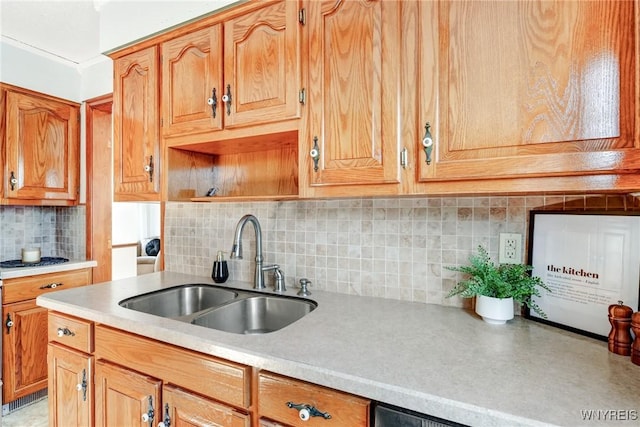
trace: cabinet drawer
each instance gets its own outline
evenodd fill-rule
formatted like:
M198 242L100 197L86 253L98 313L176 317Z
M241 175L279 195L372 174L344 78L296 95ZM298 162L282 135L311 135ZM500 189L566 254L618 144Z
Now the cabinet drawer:
M259 416L285 423L292 426L358 426L369 426L370 401L366 399L320 386L265 372L260 372L259 377ZM322 412L330 415L331 419L325 419L321 416L309 418L307 422L302 420L297 409L288 407L289 402L298 405L309 405Z
M95 356L140 372L160 378L164 381L240 408L248 408L250 404L251 367L217 358L136 335L109 328L98 324L95 328Z
M3 284L2 303L4 304L33 299L40 295L57 290L62 290L86 285L91 283L92 278L91 273L91 268L52 273L8 279L3 280Z
M56 342L86 353L92 353L94 345L93 323L85 320L76 318L58 313L48 312L48 342Z

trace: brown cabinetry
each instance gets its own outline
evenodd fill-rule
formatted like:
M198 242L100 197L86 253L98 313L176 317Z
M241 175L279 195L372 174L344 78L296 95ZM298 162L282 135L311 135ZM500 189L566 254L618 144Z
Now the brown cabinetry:
M93 416L94 412L94 357L90 354L93 350L93 323L57 313L49 312L48 319L49 340L48 351L48 399L50 419L49 426L60 427L71 425L82 426L89 426L94 424Z
M91 283L91 269L81 269L67 272L53 273L3 280L2 306L3 330L3 402L7 403L47 387L47 310L37 306L35 300L38 295L58 289L66 289Z
M204 27L162 43L162 88L163 134L167 148L167 199L209 201L230 198L236 200L244 198L267 199L298 197L298 133L301 110L301 68L299 8L297 1L277 1L264 4L254 2L242 10L222 15ZM215 198L204 197L212 186L217 189Z
M95 425L157 425L161 422L173 425L248 427L258 425L267 427L316 425L369 426L370 401L353 395L275 374L154 340L60 313L49 312L49 408L52 425L90 425L95 415ZM302 421L308 413L309 422ZM327 417L319 416L322 411Z
M191 142L233 138L233 134L216 136L215 131L246 126L253 127L267 123L298 118L301 112L297 94L300 89L300 57L297 2L292 1L283 1L270 4L162 43L162 99L163 133L164 137L178 137L199 133L203 135L184 139Z
M0 203L16 205L74 205L78 203L79 180L79 152L80 148L79 105L71 102L7 85L0 85L0 103L1 107L0 128L1 159L3 165Z
M266 372L260 372L258 381L259 407L260 416L276 422L280 422L286 425L303 427L308 425L339 426L369 426L370 402L365 399L342 392ZM273 425L265 421L264 426Z
M355 194L397 194L400 189L399 129L401 117L398 113L400 97L400 43L403 29L400 25L401 2L372 1L368 2L345 2L330 0L305 2L307 21L304 44L308 52L308 124L301 141L302 161L301 180L309 182L300 190L312 196Z
M114 61L114 91L113 104L114 132L113 136L114 144L114 201L160 201L160 177L161 167L158 110L159 106L159 73L158 50L156 45L119 58Z
M590 2L561 2L443 1L407 3L404 7L411 23L429 23L411 35L419 38L418 49L409 44L405 47L407 94L417 87L417 116L405 115L409 120L415 120L413 135L404 139L415 141L416 172L417 192L513 191L577 191L639 188L640 182L634 172L640 165L638 134L638 3L612 1ZM428 122L434 142L429 163L421 142Z

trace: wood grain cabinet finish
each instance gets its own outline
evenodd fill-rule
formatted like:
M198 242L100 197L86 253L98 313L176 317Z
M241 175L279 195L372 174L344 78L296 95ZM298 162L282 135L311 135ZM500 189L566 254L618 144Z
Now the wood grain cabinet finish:
M2 204L25 205L74 205L78 203L79 180L79 152L80 148L79 105L41 94L6 85L0 85L0 104L3 112L0 121L0 139L2 139L3 152L0 157L3 162Z
M181 425L199 427L219 426L232 427L251 427L251 417L232 408L173 386L165 384L163 387L163 400L162 411L157 422L164 421L167 427L167 420L172 425L177 426Z
M359 186L351 190L352 194L392 194L400 192L399 139L399 124L400 44L401 38L400 15L401 3L390 1L360 1L346 2L331 0L305 2L307 20L305 46L308 50L308 126L301 144L302 179L308 179L309 183L304 189L312 195L344 195L339 186Z
M298 94L300 87L300 51L297 1L280 1L240 15L162 43L162 93L163 137L174 137L202 133L207 134L227 128L246 127L300 117ZM203 134L198 140L207 141Z
M159 107L159 67L158 48L154 46L120 57L114 61L114 91L113 106L114 128L114 201L160 201L160 180L161 166L158 111Z
M407 79L409 86L419 79L417 128L416 133L417 181L425 183L469 180L476 181L501 179L505 190L574 190L639 188L640 180L631 173L640 167L638 109L638 2L602 1L598 2L476 1L408 2L404 11L412 15L414 7L420 9L413 22L428 23L415 35L419 37L418 50L409 46L407 50L420 53L408 59L410 63L419 57L418 71L410 70ZM434 142L431 163L427 164L421 141L428 121ZM468 185L460 182L460 189L469 189ZM513 178L530 178L519 182Z
M260 416L272 421L294 427L317 426L340 426L369 427L370 400L328 388L263 371L258 376L259 412ZM304 416L299 412L309 406L331 417L327 418L321 416ZM265 421L264 427L275 425ZM307 410L313 414L313 410Z
M56 427L79 426L94 426L94 386L93 382L94 364L94 359L91 355L70 349L51 342L48 346L48 390L49 426Z
M95 372L95 399L96 405L95 412L96 426L100 427L117 426L150 426L157 425L155 417L159 413L162 406L161 396L162 382L157 379L102 360L97 360Z
M3 343L3 403L7 403L47 387L47 351L48 331L47 310L36 305L36 297L44 293L91 284L91 269L80 269L66 272L53 273L3 280L2 308L3 330L2 337Z

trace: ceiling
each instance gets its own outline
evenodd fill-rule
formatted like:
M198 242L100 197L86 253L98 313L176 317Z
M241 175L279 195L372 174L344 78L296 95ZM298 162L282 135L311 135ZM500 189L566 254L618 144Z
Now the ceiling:
M5 40L23 47L40 51L77 64L91 61L100 57L99 36L99 7L108 0L0 0L0 35Z

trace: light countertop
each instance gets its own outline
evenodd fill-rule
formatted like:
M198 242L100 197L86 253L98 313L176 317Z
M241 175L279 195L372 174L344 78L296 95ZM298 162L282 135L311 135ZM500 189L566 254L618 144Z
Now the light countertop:
M34 275L52 273L72 270L93 267L97 266L97 262L93 260L70 260L67 262L45 266L34 266L10 268L0 268L0 279L7 279L24 277Z
M85 287L54 292L38 297L37 303L44 307L194 350L446 419L474 426L609 425L612 410L632 419L619 425L635 425L640 415L640 367L631 363L630 358L609 353L607 343L517 317L506 325L489 325L471 312L456 308L310 290L319 307L300 320L278 331L262 335L237 335L146 314L119 307L118 302L128 297L175 285L191 283L214 283L210 278L167 272L161 272ZM250 284L230 281L221 286L250 289ZM599 416L597 421L587 421L582 418L588 411ZM297 289L289 289L286 295L295 295Z

